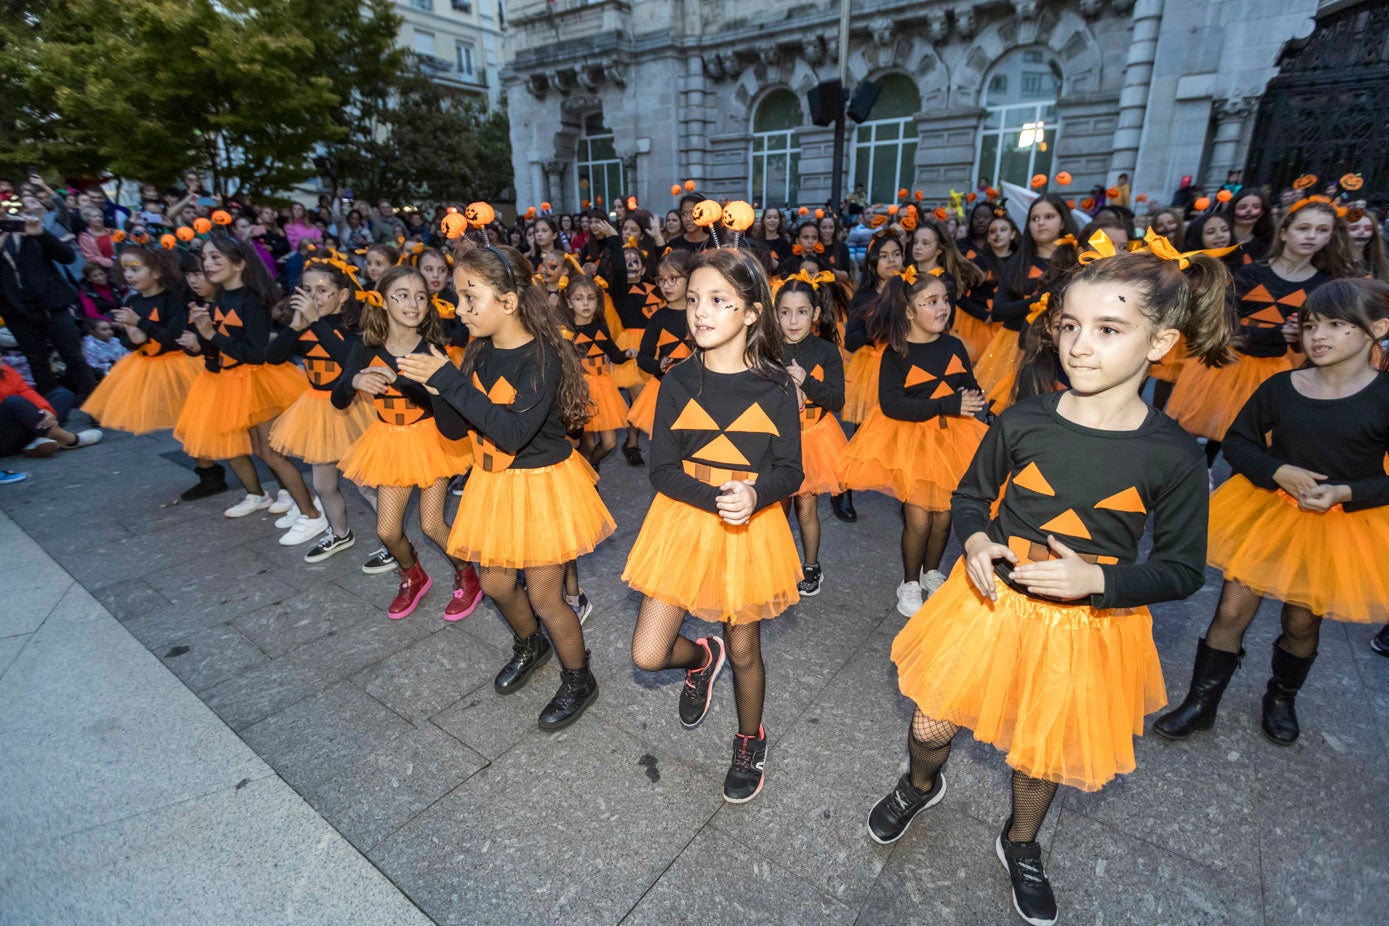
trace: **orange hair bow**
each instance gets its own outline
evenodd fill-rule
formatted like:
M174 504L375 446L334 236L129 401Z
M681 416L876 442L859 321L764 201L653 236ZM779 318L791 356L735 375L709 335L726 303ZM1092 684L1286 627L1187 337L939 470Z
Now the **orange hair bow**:
M810 285L813 289L818 290L821 284L834 282L834 274L830 271L820 271L813 275L809 274L803 267L794 274L787 278L784 282L789 282L793 280L797 280Z
M380 293L375 290L358 290L355 295L358 300L378 308L384 308L384 301Z
M1190 265L1190 257L1201 254L1214 258L1219 258L1235 251L1240 246L1236 244L1225 248L1180 252L1163 236L1157 233L1150 226L1143 239L1152 253L1166 260L1177 262L1179 269L1186 270Z
M593 282L603 290L606 292L610 288L608 283L605 278L600 275L595 275L593 278Z
M1081 264L1088 264L1094 261L1115 256L1117 252L1111 240L1103 230L1098 230L1089 238L1088 249L1080 254L1078 259Z
M944 267L938 266L926 272L930 275L936 277L943 277L945 271Z
M917 271L914 265L909 265L897 274L908 286L914 285L918 278Z
M1055 240L1053 244L1055 247L1070 246L1077 246L1078 242L1076 236L1068 233Z
M1048 310L1051 292L1043 292L1029 311L1026 317L1026 323L1031 324Z
M636 250L644 259L647 255L647 251L641 248L638 241L635 237L628 237L624 243L624 249Z
M448 319L455 317L456 313L456 306L436 295L431 298L431 302L441 318Z

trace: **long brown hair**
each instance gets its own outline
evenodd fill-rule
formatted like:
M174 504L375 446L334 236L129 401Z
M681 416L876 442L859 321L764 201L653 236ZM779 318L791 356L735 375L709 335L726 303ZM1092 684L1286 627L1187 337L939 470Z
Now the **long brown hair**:
M380 305L373 304L369 298L363 307L360 320L363 343L370 347L382 346L386 343L389 332L389 319L386 309ZM416 331L425 342L442 348L445 343L441 319L431 301ZM376 295L382 299L390 286L402 278L416 278L427 289L423 276L416 268L406 265L396 265L386 270L377 284Z
M965 258L959 249L956 241L948 232L947 226L932 215L922 220L911 233L908 239L908 253L904 255L904 263L914 263L909 250L914 246L917 234L924 229L930 230L937 237L939 254L937 264L956 281L958 294L967 294L985 281L985 272ZM924 273L930 268L918 267L919 272Z
M344 328L356 330L360 325L362 318L362 307L356 297L356 284L348 274L335 264L323 259L311 259L306 263L303 273L304 278L310 273L323 274L334 289L348 291L348 296L340 312L341 324Z
M1281 220L1265 260L1270 263L1282 255L1284 244L1282 235L1290 227L1298 215L1308 210L1320 211L1330 216L1333 224L1332 234L1326 245L1314 254L1311 261L1313 267L1333 278L1348 278L1362 276L1364 272L1349 235L1347 223L1330 203L1312 201L1295 210L1290 210Z
M877 326L882 338L891 349L904 358L907 354L907 336L912 327L908 312L915 297L932 284L940 285L945 291L949 302L949 289L944 280L932 273L922 273L910 284L899 274L888 279L876 305ZM941 336L949 335L948 329Z
M768 277L756 257L739 249L727 248L713 248L699 252L691 263L689 275L702 268L713 269L727 282L746 309L758 312L757 320L747 331L744 358L751 371L760 377L780 383L789 382L789 377L781 363L783 339L776 317ZM703 369L703 350L696 347L694 353Z
M560 313L552 306L544 288L534 283L534 271L529 261L515 248L498 244L475 249L461 256L456 263L456 269L463 269L475 275L498 296L517 295L517 315L526 331L535 337L531 344L541 378L545 375L547 347L557 356L560 368L555 407L568 431L580 430L592 415L589 392L577 352L563 334ZM459 369L468 380L479 363L493 348L491 337L475 337L469 341Z

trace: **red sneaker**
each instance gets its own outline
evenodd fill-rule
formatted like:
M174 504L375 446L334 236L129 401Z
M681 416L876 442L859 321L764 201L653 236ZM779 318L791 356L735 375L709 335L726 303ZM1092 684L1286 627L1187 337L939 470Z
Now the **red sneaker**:
M483 594L480 585L480 580L475 569L470 562L455 571L455 586L452 597L444 610L444 620L451 622L460 620L473 613L480 602Z
M398 592L388 608L388 615L391 620L403 619L411 614L432 585L432 581L424 570L421 562L417 559L415 565L408 569L396 568L395 572L401 578Z

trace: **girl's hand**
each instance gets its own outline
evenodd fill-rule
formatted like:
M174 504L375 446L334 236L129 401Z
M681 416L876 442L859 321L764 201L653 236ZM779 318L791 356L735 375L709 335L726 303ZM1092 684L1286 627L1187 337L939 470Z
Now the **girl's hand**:
M1300 323L1298 314L1294 313L1285 322L1281 328L1281 332L1285 341L1290 344L1294 344L1300 342Z
M601 219L590 219L590 233L600 239L604 239L616 235L617 233L613 226L606 220Z
M1013 580L1033 594L1064 601L1073 600L1104 592L1104 575L1102 569L1081 559L1075 552L1048 535L1048 546L1060 558L1017 566L1012 573Z
M311 323L318 318L316 305L313 298L301 287L296 289L289 301L295 314L290 326L299 331L307 329Z
M977 589L992 601L997 601L997 579L994 572L994 560L1005 559L1016 566L1019 558L1007 546L993 542L985 532L977 532L966 540L964 552L968 577Z
M624 351L625 356L630 359L636 359L638 351L634 348L629 348ZM662 362L664 366L664 359Z
M977 390L963 390L961 394L961 415L971 417L975 416L985 408L986 403L983 393Z
M450 362L447 355L431 344L429 355L414 353L398 359L397 364L400 374L406 378L423 384L433 376L437 371Z
M753 483L744 480L726 482L720 488L721 494L717 501L717 505L720 516L730 525L737 526L747 523L756 509L757 495Z
M132 328L137 326L140 319L139 315L130 308L122 306L116 308L111 311L111 317L115 322L128 328Z
M185 331L176 338L176 343L187 352L194 354L201 354L201 346L197 336L194 332L189 331Z
M1284 464L1278 468L1273 477L1275 482L1289 495L1299 500L1315 490L1328 476L1290 465Z
M373 367L356 374L351 382L355 390L371 395L380 395L386 391L391 380L387 378L385 368Z
M203 339L210 340L215 332L215 327L210 315L209 307L205 304L190 303L189 319Z
M1338 505L1352 500L1352 491L1349 486L1322 484L1298 497L1299 508L1303 510L1318 513L1323 513Z
M667 356L662 358L661 358L659 362L662 372L666 371L676 362L674 356Z
M804 384L807 373L794 359L786 368L791 377L798 387Z

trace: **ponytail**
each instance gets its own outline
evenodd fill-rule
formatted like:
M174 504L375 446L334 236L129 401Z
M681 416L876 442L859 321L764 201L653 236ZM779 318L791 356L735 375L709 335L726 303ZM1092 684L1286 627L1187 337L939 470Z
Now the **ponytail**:
M1238 315L1230 296L1231 275L1222 260L1202 254L1191 256L1189 267L1185 274L1190 293L1185 317L1170 326L1176 327L1186 339L1189 355L1209 367L1226 366L1235 360L1233 349L1239 328Z

